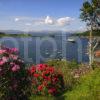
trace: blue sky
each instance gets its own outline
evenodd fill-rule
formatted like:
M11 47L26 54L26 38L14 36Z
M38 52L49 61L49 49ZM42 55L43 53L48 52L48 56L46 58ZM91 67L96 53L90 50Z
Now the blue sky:
M0 0L0 30L16 30L33 31L50 30L62 30L69 31L84 30L85 26L85 23L81 22L79 18L80 13L80 9L84 0Z

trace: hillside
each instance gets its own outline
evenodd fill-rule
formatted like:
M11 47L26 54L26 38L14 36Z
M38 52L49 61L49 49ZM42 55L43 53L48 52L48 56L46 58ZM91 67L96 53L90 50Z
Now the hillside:
M75 36L89 36L90 31L85 31L87 32L78 33L72 34ZM100 36L100 30L94 30L92 34L94 36Z

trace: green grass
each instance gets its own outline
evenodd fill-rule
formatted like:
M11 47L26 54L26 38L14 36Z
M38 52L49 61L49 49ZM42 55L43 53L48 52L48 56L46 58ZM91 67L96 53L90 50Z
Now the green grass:
M63 95L65 98L65 100L100 100L100 69L95 69L97 70L92 71L86 75L81 78L80 80L80 84L78 85L74 88L73 89L72 91L67 92Z

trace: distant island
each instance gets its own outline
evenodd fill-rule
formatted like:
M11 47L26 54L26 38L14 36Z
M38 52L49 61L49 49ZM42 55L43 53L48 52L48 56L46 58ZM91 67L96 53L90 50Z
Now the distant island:
M25 33L16 34L18 33L10 34L9 32L9 34L2 32L0 32L0 37L32 37L32 35L30 34L25 34L27 33L23 34Z
M34 32L23 33L25 32L18 33L20 32L16 33L18 32L12 32L14 33L10 32L12 33L8 32L0 32L0 38L5 37L45 37L49 36L54 38L55 36L55 35L59 34L59 32L57 33L48 33L48 34L45 32L41 33L43 32L39 33L41 32L38 33L37 31L36 33Z

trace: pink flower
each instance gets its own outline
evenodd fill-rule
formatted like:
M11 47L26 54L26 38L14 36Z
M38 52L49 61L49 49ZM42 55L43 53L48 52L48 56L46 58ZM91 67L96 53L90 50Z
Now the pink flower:
M12 67L12 71L15 72L19 70L20 68L20 66L18 65L14 65L14 67Z
M15 55L13 58L15 60L19 59L17 58L19 57Z
M11 62L10 65L14 65L16 63Z
M9 61L8 60L8 58L6 57L2 57L2 60L5 62Z
M18 52L18 49L16 48L12 48L11 51L14 52Z
M1 60L0 63L0 65L3 65L5 62Z
M0 54L2 54L6 52L6 50L0 50Z
M10 57L14 59L15 60L19 59L18 58L18 56L16 55L11 54Z

